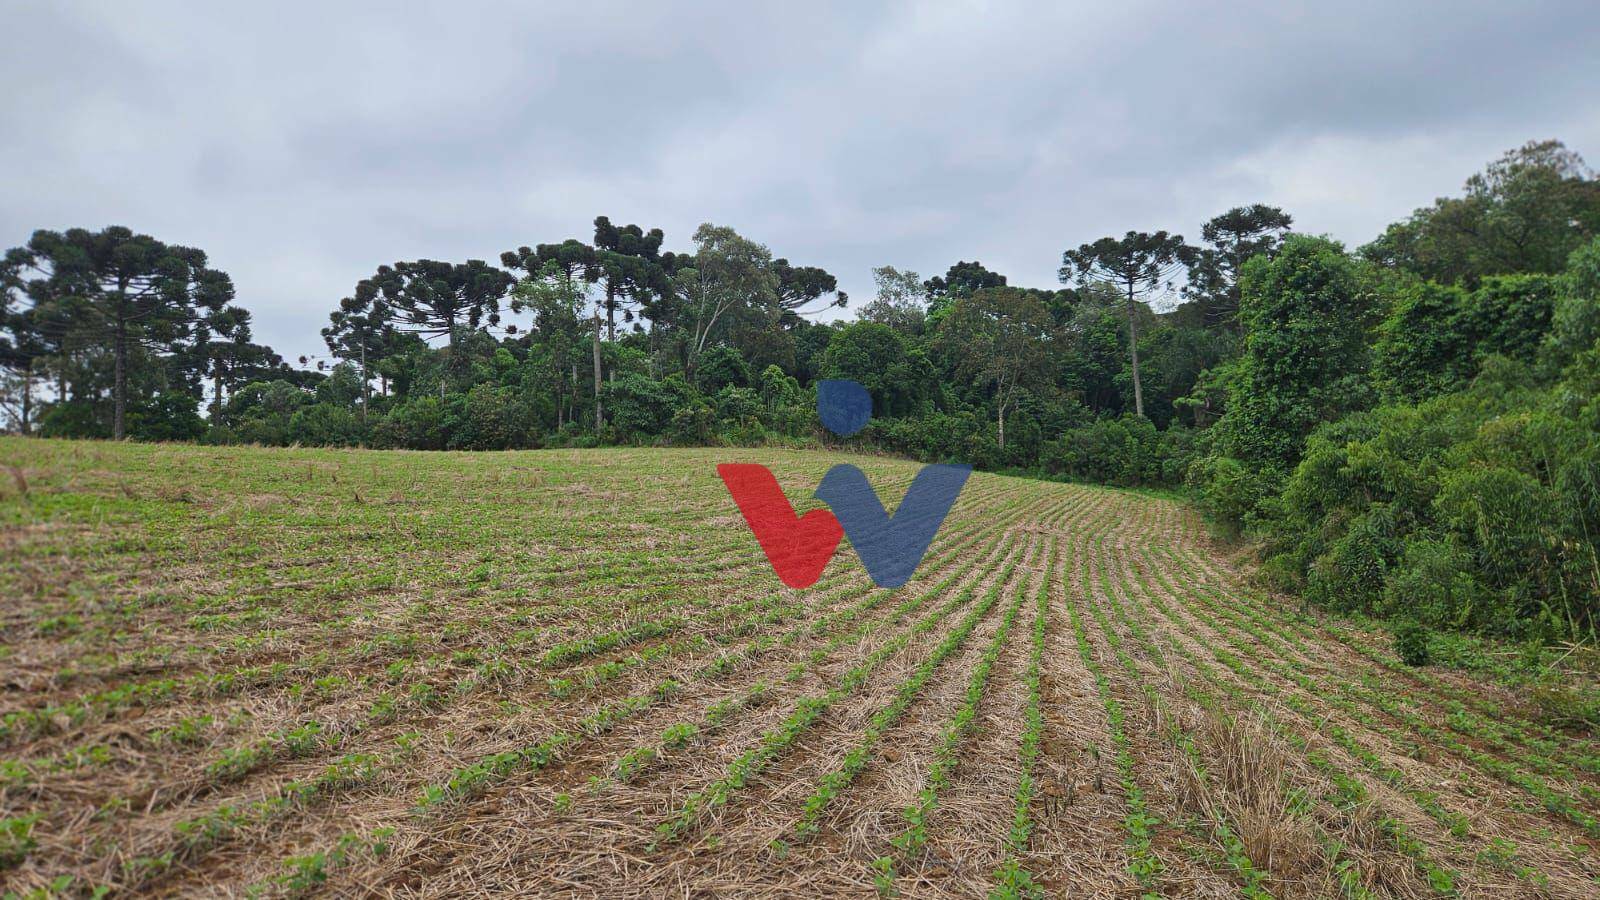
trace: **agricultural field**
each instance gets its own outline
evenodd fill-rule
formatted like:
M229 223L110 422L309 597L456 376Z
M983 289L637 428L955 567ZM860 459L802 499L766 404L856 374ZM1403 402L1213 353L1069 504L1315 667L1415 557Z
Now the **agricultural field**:
M838 454L767 450L598 450L460 454L142 445L0 439L0 685L0 893L28 896L177 895L588 896L1593 897L1600 893L1600 748L1589 734L1551 724L1523 693L1445 669L1402 665L1386 637L1255 590L1242 555L1220 548L1181 503L1131 492L974 474L910 584L878 590L846 544L811 589L780 585L715 472L717 462L764 462L800 507ZM855 457L891 506L918 469L912 462Z

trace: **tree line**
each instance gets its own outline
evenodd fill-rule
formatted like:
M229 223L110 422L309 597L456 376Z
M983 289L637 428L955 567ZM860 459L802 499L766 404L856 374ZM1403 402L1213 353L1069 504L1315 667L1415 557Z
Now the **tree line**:
M666 250L663 230L596 217L591 236L510 248L496 262L417 259L379 266L335 304L321 333L328 353L291 362L255 340L228 275L209 266L205 253L118 227L37 232L0 261L0 402L14 431L52 436L462 450L610 444L811 444L828 440L815 418L814 383L827 378L855 379L872 394L874 421L847 444L984 468L1131 486L1185 486L1215 521L1263 540L1274 579L1332 606L1415 616L1432 625L1548 637L1594 635L1600 580L1595 550L1600 530L1600 407L1594 406L1600 185L1575 152L1548 140L1522 146L1353 252L1329 239L1294 233L1290 214L1266 204L1241 205L1200 224L1198 242L1176 233L1134 231L1063 249L1057 285L1024 288L974 259L930 277L888 265L873 270L875 295L848 318L821 323L811 314L850 303L829 271L792 262L726 225L702 224L684 250Z

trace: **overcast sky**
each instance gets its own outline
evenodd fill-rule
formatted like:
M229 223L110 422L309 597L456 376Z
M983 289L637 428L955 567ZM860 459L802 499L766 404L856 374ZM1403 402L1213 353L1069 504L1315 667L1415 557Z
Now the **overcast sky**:
M1052 286L1063 248L1131 229L1179 231L1197 240L1201 221L1232 206L1261 201L1285 207L1301 229L1359 244L1414 208L1449 193L1494 156L1529 139L1558 138L1600 165L1600 18L1592 0L1558 3L1258 3L1223 13L1196 2L645 3L187 3L2 0L8 34L0 61L0 249L23 243L34 229L119 224L201 249L234 278L239 303L254 312L257 337L289 356L323 351L317 332L332 307L379 264L417 258L494 260L510 247L591 235L595 215L665 229L669 249L685 249L697 223L728 224L798 264L820 265L837 275L857 307L871 297L870 267L887 264L935 275L959 259L978 259L1022 285Z

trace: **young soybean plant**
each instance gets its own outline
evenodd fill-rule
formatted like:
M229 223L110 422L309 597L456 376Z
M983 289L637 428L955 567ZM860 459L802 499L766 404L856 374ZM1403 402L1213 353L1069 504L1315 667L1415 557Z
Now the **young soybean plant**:
M842 791L849 786L871 758L872 750L887 730L912 703L942 663L963 646L980 619L992 609L1013 567L1008 567L981 602L912 674L900 686L891 702L875 714L859 742L847 754L839 767L824 777L820 785L808 800L796 829L796 837L802 839L815 835L821 814ZM1014 620L1021 598L1019 594L1018 600L1011 605L1001 625L1001 638Z
M1034 774L1040 751L1043 724L1041 705L1041 667L1048 609L1049 579L1047 574L1037 588L1028 666L1024 678L1028 694L1024 715L1025 724L1019 754L1021 768L1012 827L1007 838L1008 856L996 874L998 883L991 893L992 900L1018 900L1043 896L1043 890L1019 859L1027 850L1032 828L1032 806L1036 790ZM1055 570L1057 545L1053 539L1044 572L1051 573Z
M926 825L938 803L939 793L949 785L959 760L959 752L972 728L989 682L990 674L997 661L1018 607L1014 606L991 640L970 677L963 703L947 724L916 803L901 813L907 825L891 842L893 854L878 857L872 862L874 883L881 894L888 895L894 892L896 858L905 858L922 850L928 839Z
M690 830L707 812L727 803L730 797L766 769L823 715L829 708L862 688L876 669L887 659L900 651L914 638L931 630L971 599L973 589L970 585L908 630L889 640L839 679L835 686L823 694L807 697L798 702L786 720L764 734L760 743L730 764L724 777L687 798L674 815L657 826L653 848L677 840ZM926 594L910 603L920 604L931 595Z

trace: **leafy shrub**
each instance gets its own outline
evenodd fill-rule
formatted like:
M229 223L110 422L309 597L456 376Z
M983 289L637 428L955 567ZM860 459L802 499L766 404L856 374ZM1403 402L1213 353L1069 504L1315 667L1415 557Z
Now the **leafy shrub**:
M1375 609L1383 595L1386 577L1399 555L1401 548L1392 511L1386 504L1375 504L1349 526L1341 536L1330 545L1327 551L1317 556L1310 565L1305 588L1307 599L1328 607L1348 611L1369 611Z
M899 418L872 419L862 433L862 441L890 451L907 455L926 462L944 462L969 459L967 452L969 442L984 426L970 413L953 414L941 412L933 412L923 416Z
M1240 319L1249 334L1231 386L1228 413L1219 424L1219 449L1228 456L1283 468L1291 467L1302 451L1306 437L1324 421L1368 404L1366 325L1372 300L1363 272L1335 241L1291 234L1275 257L1255 256L1240 270Z
M1534 363L1549 332L1559 279L1543 274L1487 276L1467 300L1465 314L1477 339L1476 356L1500 355L1524 363Z
M1429 633L1426 627L1414 621L1407 620L1398 624L1395 630L1395 652L1407 666L1419 667L1429 665L1431 661L1429 646Z
M289 425L293 413L310 400L308 394L298 386L282 379L269 382L252 382L234 393L225 404L224 417L233 434L242 442L278 445L289 443Z
M695 368L695 379L702 392L713 396L726 387L750 388L753 380L748 365L737 350L725 345L717 345L708 349L699 356Z
M52 403L39 421L39 432L45 438L108 438L112 435L109 413L99 408L104 405L78 401Z
M826 379L849 379L861 383L873 397L873 416L902 416L918 411L928 396L929 387L938 381L935 371L922 350L909 348L904 337L889 326L873 322L858 322L835 331L822 355L819 377Z
M450 395L445 425L449 437L447 445L450 449L469 450L502 450L533 446L535 442L535 417L533 411L516 390L480 382L464 395Z
M1600 338L1600 236L1573 252L1569 258L1567 268L1561 278L1560 286L1553 310L1549 344L1555 365L1563 365L1580 354L1593 349Z
M765 409L758 393L752 389L730 386L721 389L715 397L717 432L727 442L738 445L760 443L765 439L766 433L762 420Z
M1207 517L1226 531L1235 534L1255 525L1260 519L1270 499L1274 497L1283 480L1282 472L1272 467L1250 464L1229 456L1210 456L1199 459L1191 465L1187 475L1187 482L1194 492L1196 503Z
M696 399L674 410L668 432L673 442L682 445L694 445L709 442L712 436L714 413L710 406L700 400Z
M1473 358L1478 336L1472 318L1467 313L1467 293L1458 287L1427 282L1404 285L1386 319L1378 326L1378 339L1373 349L1375 380L1385 397L1410 400L1460 389L1472 375Z
M642 441L667 432L676 411L687 407L693 396L692 388L680 377L675 375L660 381L641 374L628 374L605 385L602 394L606 417L621 439L627 441Z
M443 404L435 396L419 396L395 407L373 429L373 441L376 446L390 448L405 448L421 450L440 450L445 448L448 437Z
M319 402L297 409L290 417L286 434L288 441L308 446L350 446L362 443L365 431L359 419L358 413L346 405L329 402Z
M1323 426L1308 440L1305 456L1285 484L1279 501L1263 521L1275 571L1290 583L1299 581L1309 599L1338 609L1414 617L1426 625L1519 639L1589 639L1600 617L1600 585L1593 576L1600 530L1600 432L1586 416L1594 415L1589 366L1573 365L1565 381L1540 387L1533 369L1502 357L1489 357L1468 389L1416 404L1394 404ZM1229 469L1207 459L1211 477L1199 486L1202 499L1216 505Z
M1495 595L1485 587L1476 574L1472 559L1462 547L1450 541L1420 537L1406 541L1402 558L1386 579L1382 609L1384 613L1410 615L1430 627L1481 630L1490 630L1496 617L1503 614L1494 603Z
M1138 485L1149 474L1154 453L1155 434L1153 425L1134 417L1125 417L1121 419L1097 421L1087 426L1069 431L1047 445L1043 463L1047 472L1075 479L1123 485Z

